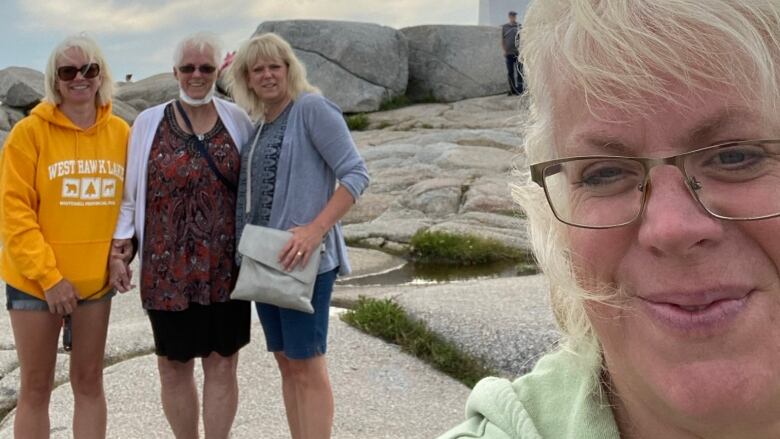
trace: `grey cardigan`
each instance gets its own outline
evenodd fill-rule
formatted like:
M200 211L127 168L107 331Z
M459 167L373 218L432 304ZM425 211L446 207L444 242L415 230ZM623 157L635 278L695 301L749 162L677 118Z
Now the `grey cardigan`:
M323 209L335 191L337 181L357 200L368 186L369 178L366 166L353 141L339 107L321 95L308 93L301 95L293 102L283 140L277 167L276 182L268 227L284 230L311 223ZM318 273L324 273L340 266L339 275L345 275L351 271L340 221L325 236L325 252L322 256ZM243 161L240 176L237 200L236 236L239 241L247 217L244 212L246 204L246 167L250 164ZM244 147L249 149L254 138L254 133ZM252 176L260 176L262 171L253 169ZM255 210L256 204L253 199L251 208ZM255 212L250 212L249 218L253 218Z

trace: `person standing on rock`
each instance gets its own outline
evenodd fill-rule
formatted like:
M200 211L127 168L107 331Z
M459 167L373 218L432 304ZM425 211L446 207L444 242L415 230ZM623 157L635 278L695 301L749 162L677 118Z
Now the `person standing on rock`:
M559 349L541 358L531 373L513 382L492 377L478 382L467 402L468 421L440 438L673 439L780 438L780 186L780 3L776 0L547 0L530 3L523 36L530 105L523 144L530 164L515 192L528 217L536 254L550 282L550 302L564 336Z
M522 64L519 63L519 50L516 42L517 36L521 29L521 25L517 21L517 12L513 11L508 11L508 23L503 24L501 30L501 44L505 59L508 77L509 88L508 95L519 95L523 92Z
M80 438L104 438L106 434L107 407L103 387L103 359L113 290L109 282L108 261L112 234L120 206L129 129L128 124L112 114L113 79L102 52L94 40L83 34L66 38L50 54L45 73L45 98L29 115L14 126L3 147L0 169L0 214L2 245L0 252L0 272L6 283L6 297L20 370L20 386L14 423L14 437L19 438L48 438L50 433L49 406L57 357L58 336L64 320L68 329L72 328L72 350L70 354L70 382L74 397L73 436Z
M351 272L342 230L339 222L367 187L369 179L365 164L358 152L339 108L308 83L305 69L287 42L275 34L267 33L253 38L241 45L229 70L229 87L237 103L247 109L250 115L262 122L242 152L242 165L236 216L237 231L241 231L246 223L292 231L293 236L279 256L281 264L290 270L305 266L312 254L325 243L312 298L313 314L256 303L269 352L273 352L281 372L283 396L292 439L328 438L332 429L333 399L325 358L331 293L336 276ZM252 210L246 211L245 197L250 189ZM246 169L252 167L252 181L247 181Z
M209 33L197 33L180 41L175 49L173 73L179 84L181 98L151 108L141 113L134 123L129 150L127 178L122 206L114 235L116 251L112 256L112 279L120 292L131 288L128 262L133 250L130 239L136 237L139 243L141 300L152 326L160 376L163 410L175 436L179 438L198 438L199 402L194 376L194 358L200 358L204 373L202 411L206 438L228 438L237 409L238 397L237 373L238 351L250 341L250 303L229 299L236 277L234 216L241 147L248 139L253 126L246 112L234 104L213 96L219 63L222 59L221 46L216 36Z

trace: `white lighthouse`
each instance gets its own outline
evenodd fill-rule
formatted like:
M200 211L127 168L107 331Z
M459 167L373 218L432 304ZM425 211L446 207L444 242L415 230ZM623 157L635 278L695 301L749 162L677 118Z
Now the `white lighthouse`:
M523 22L524 15L530 0L480 0L479 5L479 25L492 26L498 26L508 21L507 14L510 10L516 11L518 14L517 19L519 23Z

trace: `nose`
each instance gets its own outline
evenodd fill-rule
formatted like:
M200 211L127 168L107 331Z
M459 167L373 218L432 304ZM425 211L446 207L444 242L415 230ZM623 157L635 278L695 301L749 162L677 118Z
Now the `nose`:
M680 170L671 165L661 165L651 169L648 197L643 215L640 221L638 238L641 245L660 255L677 256L688 256L699 249L711 245L721 239L723 232L723 225L721 221L709 215L692 195Z

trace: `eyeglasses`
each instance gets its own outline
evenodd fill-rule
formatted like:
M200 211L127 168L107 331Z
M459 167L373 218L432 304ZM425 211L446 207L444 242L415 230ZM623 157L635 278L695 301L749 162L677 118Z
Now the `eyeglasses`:
M82 67L68 66L57 67L57 77L63 81L72 81L77 75L80 72L85 79L91 79L97 77L100 73L100 65L96 63L91 63L80 66Z
M595 229L618 227L630 224L642 215L651 189L650 170L657 165L670 165L679 168L690 193L709 215L718 219L739 221L758 220L780 216L780 138L723 143L664 158L627 157L623 156L578 156L539 163L530 166L532 180L544 188L549 205L557 219L572 226Z
M185 74L189 74L193 73L196 69L203 74L211 74L216 71L216 67L212 65L206 64L196 66L192 64L188 64L177 67L178 71Z

